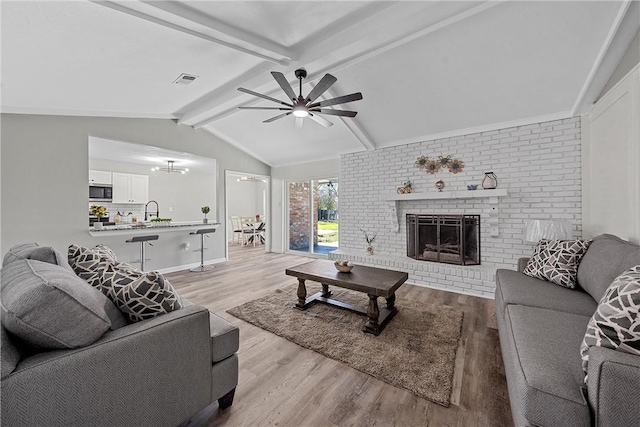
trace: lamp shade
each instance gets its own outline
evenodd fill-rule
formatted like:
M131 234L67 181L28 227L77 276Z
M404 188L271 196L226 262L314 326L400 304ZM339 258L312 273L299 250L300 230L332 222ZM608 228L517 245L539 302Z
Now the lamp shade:
M571 238L572 225L566 221L544 220L526 220L524 225L524 240L527 242L536 243L543 239L564 240Z

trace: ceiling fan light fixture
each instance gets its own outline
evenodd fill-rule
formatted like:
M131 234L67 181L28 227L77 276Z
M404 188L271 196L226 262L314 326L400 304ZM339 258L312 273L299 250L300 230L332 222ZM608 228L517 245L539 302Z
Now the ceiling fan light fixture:
M293 116L303 118L308 116L310 114L309 113L306 107L301 105L297 105L293 107Z

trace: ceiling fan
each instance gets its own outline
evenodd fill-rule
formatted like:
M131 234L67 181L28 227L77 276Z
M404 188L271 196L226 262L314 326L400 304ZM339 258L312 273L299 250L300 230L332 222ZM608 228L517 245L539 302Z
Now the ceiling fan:
M280 110L286 112L263 121L263 123L269 123L292 114L296 117L295 126L298 128L302 127L304 118L308 117L327 128L333 125L333 123L319 115L324 114L347 117L355 117L358 112L352 111L328 109L324 107L356 101L363 99L362 94L359 92L330 99L318 102L313 102L334 84L338 79L330 74L326 74L311 91L305 98L302 94L302 81L307 75L306 69L296 69L295 74L299 81L299 95L296 95L292 88L283 74L279 72L270 72L277 82L291 101L291 103L284 102L266 95L262 94L243 88L238 88L239 91L258 97L281 104L285 107L238 107L242 109L269 110Z

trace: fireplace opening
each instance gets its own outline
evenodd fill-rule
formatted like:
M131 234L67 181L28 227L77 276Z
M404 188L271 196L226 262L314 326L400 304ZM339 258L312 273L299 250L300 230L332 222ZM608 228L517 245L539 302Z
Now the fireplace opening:
M462 265L480 265L480 215L427 215L407 214L407 256L414 259L419 260Z

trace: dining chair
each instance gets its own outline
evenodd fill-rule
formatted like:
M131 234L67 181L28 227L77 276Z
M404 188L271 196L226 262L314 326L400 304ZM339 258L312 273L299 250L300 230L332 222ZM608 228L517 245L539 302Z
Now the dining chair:
M236 241L237 243L241 243L243 238L243 235L241 219L239 216L231 216L232 227L233 231L233 239L232 241L235 245Z
M246 216L248 217L241 217L241 225L243 245L247 245L250 240L255 248L257 237L258 239L261 232L255 226L255 217Z

